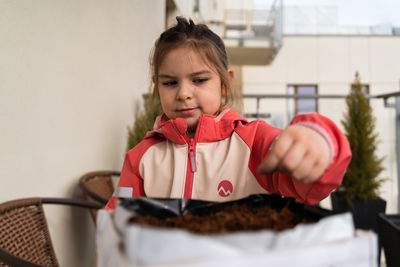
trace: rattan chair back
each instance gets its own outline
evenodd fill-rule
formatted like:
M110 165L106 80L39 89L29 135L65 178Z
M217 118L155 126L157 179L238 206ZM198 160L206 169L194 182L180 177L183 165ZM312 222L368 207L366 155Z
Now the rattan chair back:
M106 171L95 171L84 174L80 179L79 183L83 193L84 198L90 202L99 203L103 205L106 205L108 201L111 197L114 191L114 187L112 177L115 176L120 176L120 172L112 171L104 170ZM92 209L92 216L95 222L96 221L97 211Z
M43 203L54 204L60 204L77 206L94 209L98 209L103 206L96 204L81 200L54 198L27 198L25 199L19 199L10 201L0 204L0 266L59 266L55 253L49 232L44 210L42 205Z

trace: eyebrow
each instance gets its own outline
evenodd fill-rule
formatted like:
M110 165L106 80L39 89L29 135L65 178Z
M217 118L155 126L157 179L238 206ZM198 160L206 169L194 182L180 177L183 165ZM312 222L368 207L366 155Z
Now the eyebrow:
M203 70L201 71L195 72L190 74L190 76L195 76L205 74L209 74L212 72L208 70ZM166 78L171 79L175 78L174 76L166 74L159 74L158 77L161 78Z

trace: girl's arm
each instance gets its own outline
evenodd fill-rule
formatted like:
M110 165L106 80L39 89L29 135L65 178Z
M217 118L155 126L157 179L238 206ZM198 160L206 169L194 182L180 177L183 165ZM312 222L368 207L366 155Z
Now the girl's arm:
M351 151L348 141L335 124L329 119L316 113L296 116L291 125L280 133L273 141L258 140L263 134L264 126L256 130L261 132L256 135L254 144L253 153L260 153L262 155L253 166L257 166L253 172L258 180L271 193L277 193L283 196L296 198L298 201L313 204L317 203L326 197L341 184L343 176L351 158ZM257 161L256 156L252 157Z
M142 177L140 177L139 170L138 166L140 159L142 153L138 153L139 147L137 147L127 153L124 162L119 181L113 195L108 202L105 209L113 210L116 206L118 197L129 198L136 197L145 196L143 181Z

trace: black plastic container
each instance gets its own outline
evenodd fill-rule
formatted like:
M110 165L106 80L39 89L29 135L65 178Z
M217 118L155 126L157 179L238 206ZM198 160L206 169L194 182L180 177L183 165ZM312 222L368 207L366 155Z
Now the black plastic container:
M385 253L386 263L387 267L396 267L400 266L400 215L398 214L394 215L390 215L381 213L378 217L378 228L381 245L382 245Z
M287 206L292 211L301 214L310 219L317 221L322 218L333 214L332 211L321 208L318 206L312 206L296 202L294 198L283 198L279 195L256 194L248 197L233 201L223 202L214 202L189 199L177 199L155 198L150 198L142 197L138 198L120 199L118 204L128 210L141 215L149 215L161 219L169 217L178 216L189 214L204 216L217 212L228 205L237 204L241 205L244 204L256 207L263 206L267 206L278 211Z
M351 212L352 214L355 228L359 229L368 230L373 230L377 235L378 233L378 214L386 212L386 201L380 198L376 199L361 200L357 199L353 199L350 203L344 198L335 192L331 193L331 201L334 212L338 213L347 212ZM377 251L378 266L380 266L381 258L381 247L380 236L378 235L378 253Z
M351 203L348 203L345 198L339 197L335 192L331 194L332 207L334 211L338 213L350 211L352 213L355 227L359 229L368 230L373 230L377 233L378 232L377 223L377 218L379 213L384 213L386 209L386 201L382 199L362 200L351 200Z

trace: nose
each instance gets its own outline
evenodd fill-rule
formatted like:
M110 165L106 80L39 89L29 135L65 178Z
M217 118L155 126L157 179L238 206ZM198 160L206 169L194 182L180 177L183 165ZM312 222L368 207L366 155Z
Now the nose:
M186 82L181 82L179 85L176 97L177 97L177 100L184 100L191 99L193 96L193 92L194 90L193 85L190 84Z

